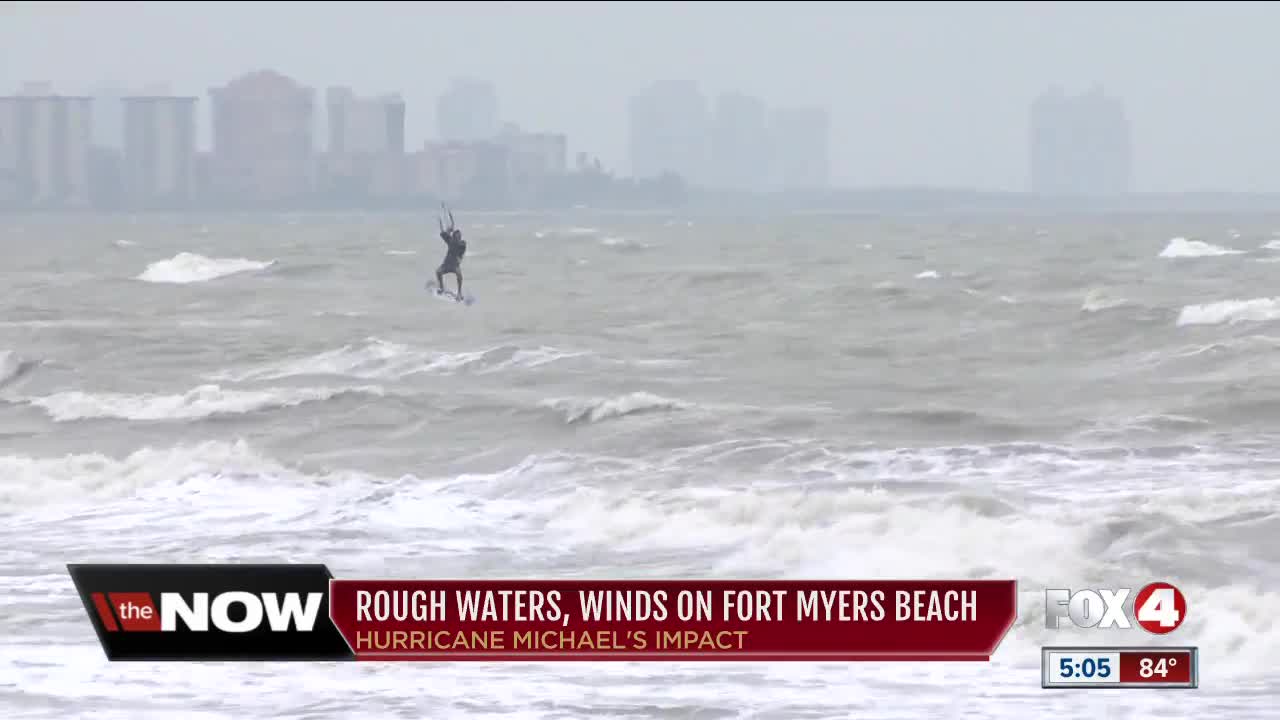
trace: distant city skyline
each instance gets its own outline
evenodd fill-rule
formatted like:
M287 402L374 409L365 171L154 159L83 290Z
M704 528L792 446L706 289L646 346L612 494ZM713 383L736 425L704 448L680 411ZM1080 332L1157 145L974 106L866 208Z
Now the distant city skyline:
M1027 186L1027 106L1046 87L1057 83L1073 95L1099 83L1124 100L1133 135L1134 191L1222 190L1280 191L1280 146L1273 138L1280 121L1280 94L1270 91L1280 52L1270 30L1280 24L1280 6L1267 3L749 3L728 11L717 3L611 3L582 8L570 3L323 3L308 8L301 27L297 5L270 3L9 3L0 24L0 87L8 91L27 79L48 79L65 92L87 94L110 88L137 90L163 79L175 94L193 94L255 68L269 67L318 88L336 84L369 93L399 88L407 104L406 143L413 148L436 134L432 104L455 77L484 77L499 90L503 120L515 118L525 128L564 131L577 148L590 148L608 167L627 168L627 99L654 79L690 79L713 91L735 90L781 107L829 106L832 184L840 186L922 185L1017 191Z
M571 171L568 137L563 133L528 132L501 118L498 92L490 82L476 78L455 79L434 105L439 137L413 149L405 141L407 106L399 92L363 96L350 87L329 85L323 92L266 68L208 89L208 125L214 141L207 152L197 147L199 97L122 94L115 89L98 98L67 95L46 81L26 81L15 95L0 96L0 195L6 205L89 206L116 194L132 207L181 205L206 196L256 205L289 202L305 197L378 197L399 202L415 197L458 198L475 191L472 184L483 181L491 199L539 196L550 179L573 172L601 172L599 157L580 151ZM811 191L829 188L829 116L825 108L777 108L760 98L725 90L710 99L695 82L658 81L640 90L628 103L629 167L610 174L655 181L673 173L691 187L742 192ZM1122 100L1097 87L1073 96L1055 84L1030 102L1027 124L1028 170L1026 191L1047 197L1118 196L1132 191L1132 133Z
M207 103L197 96L140 94L111 88L98 96L69 96L49 81L27 81L12 95L0 96L0 206L25 208L175 208L217 204L259 208L318 203L388 203L400 206L429 199L481 199L497 207L528 206L559 194L561 202L584 202L598 195L600 184L623 180L735 191L824 190L829 182L829 125L825 108L772 108L766 101L733 91L718 93L711 108L695 83L656 83L643 90L630 101L629 132L632 144L628 168L606 168L592 152L579 148L571 169L569 139L564 132L529 131L501 115L499 93L492 83L480 78L456 78L434 103L437 136L414 148L405 141L408 106L398 91L364 95L348 86L328 85L323 90L266 67L206 89ZM196 140L205 125L212 141L204 148ZM596 179L571 190L573 175Z
M206 151L197 144L198 96L139 95L112 90L98 98L68 95L48 82L26 82L12 95L0 95L0 208L40 210L166 210L208 208L278 209L289 208L411 208L446 201L498 209L564 207L589 201L648 206L681 202L686 186L665 173L641 183L618 178L589 153L579 151L570 169L568 137L563 133L527 131L514 122L499 122L497 93L490 83L475 79L457 79L435 104L441 137L408 148L405 137L406 104L398 92L364 96L349 87L329 85L323 92L272 69L258 69L207 89L207 124L213 141ZM95 120L95 101L105 112Z
M628 101L628 170L634 177L656 177L665 172L677 173L695 186L734 191L765 192L784 190L817 190L829 187L830 143L828 113L825 107L776 108L766 99L731 90L708 95L696 82L658 81L640 90Z

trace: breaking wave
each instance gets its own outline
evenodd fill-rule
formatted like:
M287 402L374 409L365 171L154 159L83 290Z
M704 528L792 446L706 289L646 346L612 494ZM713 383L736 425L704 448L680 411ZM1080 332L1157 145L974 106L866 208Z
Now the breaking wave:
M1191 240L1181 237L1177 237L1170 240L1164 250L1158 256L1166 259L1211 257L1242 254L1245 251L1222 247L1201 241Z
M0 389L28 374L38 366L39 362L23 358L13 351L0 351Z
M1123 306L1127 302L1125 298L1113 296L1105 290L1101 289L1092 289L1087 293L1081 306L1081 312L1094 313Z
M71 391L30 399L29 403L44 410L56 423L93 419L117 419L143 421L188 420L201 419L219 415L236 415L292 407L308 403L324 401L351 394L383 395L379 387L329 388L274 388L258 390L225 389L217 385L201 385L184 393L171 395L153 394L91 393Z
M1246 300L1230 300L1187 306L1183 307L1177 320L1178 326L1199 325L1233 324L1251 322L1259 323L1280 319L1280 300L1273 298L1257 298Z
M336 349L301 358L272 362L256 368L218 373L209 378L218 381L245 382L311 376L341 376L370 380L396 380L420 373L447 374L461 372L492 373L516 368L527 369L566 359L586 356L591 353L568 351L546 346L530 349L507 345L472 352L444 352L432 351L371 337L359 343L345 345Z
M241 258L209 258L198 254L182 252L169 259L151 263L136 279L153 283L185 284L204 282L239 273L259 271L273 266L275 261L260 261Z
M691 404L645 392L635 392L610 398L560 398L543 401L539 406L556 411L562 415L566 424L585 422L591 423L638 414L684 410L690 408Z

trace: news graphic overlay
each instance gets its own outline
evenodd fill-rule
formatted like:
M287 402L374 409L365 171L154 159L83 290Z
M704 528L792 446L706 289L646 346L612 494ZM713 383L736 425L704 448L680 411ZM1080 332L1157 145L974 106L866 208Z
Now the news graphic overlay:
M351 660L352 652L330 621L329 586L332 575L325 565L146 565L70 564L68 570L109 660Z
M1198 647L1043 647L1042 652L1042 687L1048 689L1083 688L1197 688L1199 678Z
M413 581L332 580L330 610L334 624L359 660L589 660L656 661L666 660L833 661L905 660L918 661L987 661L1014 623L1017 611L1015 581L667 581L447 580Z
M1055 630L1068 626L1085 629L1111 629L1126 630L1136 626L1152 634L1163 635L1173 632L1185 621L1188 608L1186 599L1177 587L1167 582L1154 582L1142 587L1135 593L1129 587L1084 589L1045 589L1046 628Z

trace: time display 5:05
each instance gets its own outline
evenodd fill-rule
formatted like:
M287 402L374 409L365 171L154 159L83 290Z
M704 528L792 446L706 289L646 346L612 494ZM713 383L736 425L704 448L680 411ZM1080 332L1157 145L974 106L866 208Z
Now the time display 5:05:
M1098 655L1081 657L1065 656L1058 656L1058 675L1063 679L1104 680L1112 676L1113 669L1113 658L1109 655ZM1115 664L1119 665L1117 657Z
M1046 680L1055 685L1069 685L1085 684L1090 685L1119 683L1120 677L1120 652L1112 648L1100 648L1093 650L1083 648L1073 649L1064 648L1060 650L1048 650L1045 664Z
M1194 647L1112 647L1042 647L1041 682L1043 688L1163 687L1198 688L1198 649Z

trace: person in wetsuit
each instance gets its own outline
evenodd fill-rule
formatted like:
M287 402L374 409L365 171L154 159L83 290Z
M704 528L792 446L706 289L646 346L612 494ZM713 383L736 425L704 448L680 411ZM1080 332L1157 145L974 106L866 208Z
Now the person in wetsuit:
M442 277L446 274L454 274L457 279L457 287L456 300L463 301L463 278L460 266L466 251L466 242L463 240L461 230L455 227L451 227L446 229L442 228L440 235L448 248L445 258L436 271L437 285L438 291L442 293L445 289Z

